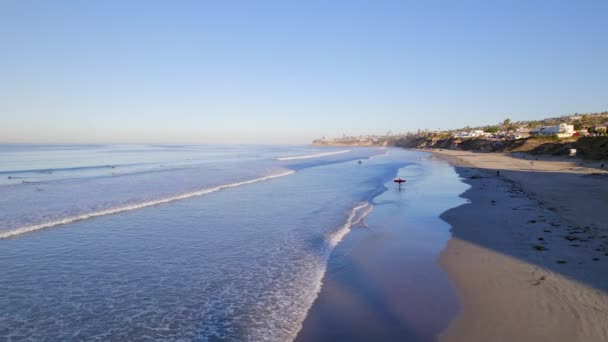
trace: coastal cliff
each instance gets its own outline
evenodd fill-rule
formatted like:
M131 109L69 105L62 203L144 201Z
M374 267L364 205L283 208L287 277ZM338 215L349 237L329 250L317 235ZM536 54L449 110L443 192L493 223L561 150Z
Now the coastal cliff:
M332 140L320 139L313 141L313 145L320 146L390 146L406 148L437 149L454 149L481 152L521 152L539 155L568 156L571 149L576 149L579 157L592 160L608 160L608 136L586 137L567 139L541 138L532 138L509 140L482 138L458 138L452 137L442 138L419 136L421 137L407 137L372 141L368 140L361 141L355 140Z

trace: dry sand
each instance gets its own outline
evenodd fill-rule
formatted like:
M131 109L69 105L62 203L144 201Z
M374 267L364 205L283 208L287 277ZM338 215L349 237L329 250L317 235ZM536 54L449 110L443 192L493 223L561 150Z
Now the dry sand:
M453 237L441 254L440 263L457 286L463 309L440 337L442 341L608 341L608 172L598 169L599 163L580 166L577 160L560 159L540 160L522 155L515 157L507 155L444 150L433 155L451 161L465 182L473 186L461 196L472 202L446 211L441 217L452 225Z

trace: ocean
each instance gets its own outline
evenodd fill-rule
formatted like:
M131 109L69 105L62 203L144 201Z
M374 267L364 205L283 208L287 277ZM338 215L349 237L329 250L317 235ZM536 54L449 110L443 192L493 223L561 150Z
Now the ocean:
M392 187L391 180L400 172L414 182L424 179L432 166L426 153L383 148L320 148L308 146L260 146L14 145L0 145L0 338L55 341L79 340L260 341L290 341L296 337L319 291L332 251L351 229L365 226L368 215L373 215L376 199ZM450 173L448 182L435 185L447 189L450 205L461 191L456 177ZM449 235L445 228L440 243Z

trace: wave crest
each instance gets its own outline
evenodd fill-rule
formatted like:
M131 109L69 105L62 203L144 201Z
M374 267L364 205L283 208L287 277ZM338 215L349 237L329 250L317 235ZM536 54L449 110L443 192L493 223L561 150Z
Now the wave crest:
M347 153L351 151L349 150L342 150L338 151L327 152L312 154L296 156L280 157L276 158L276 160L283 161L289 160L306 159L314 158L333 155Z
M22 227L6 231L0 233L0 239L5 239L26 233L60 225L68 224L74 222L102 216L124 212L148 207L175 201L208 194L225 189L254 183L293 174L296 171L290 170L284 172L244 181L227 184L213 187L169 197L149 201L140 203L132 204L120 207L103 210L65 218L48 222Z

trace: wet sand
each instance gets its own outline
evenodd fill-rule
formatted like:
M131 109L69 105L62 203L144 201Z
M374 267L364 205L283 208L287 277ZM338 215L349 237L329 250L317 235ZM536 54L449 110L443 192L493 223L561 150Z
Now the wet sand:
M354 227L332 253L319 295L310 310L296 341L434 341L456 315L460 308L455 287L436 261L450 236L449 226L438 217L444 211L465 202L457 196L467 188L448 164L442 161L428 159L422 162L429 170L405 167L398 175L409 180L403 191L399 192L394 184L388 183L389 190L375 199L373 210L366 219L365 226Z
M433 153L437 157L450 160L466 183L473 186L461 196L472 202L446 211L441 217L452 226L453 236L441 254L440 263L457 287L462 304L462 310L440 337L442 341L608 341L608 174L598 168L599 163L580 165L581 161L556 158L541 160L532 157L477 153L461 151L443 151Z

